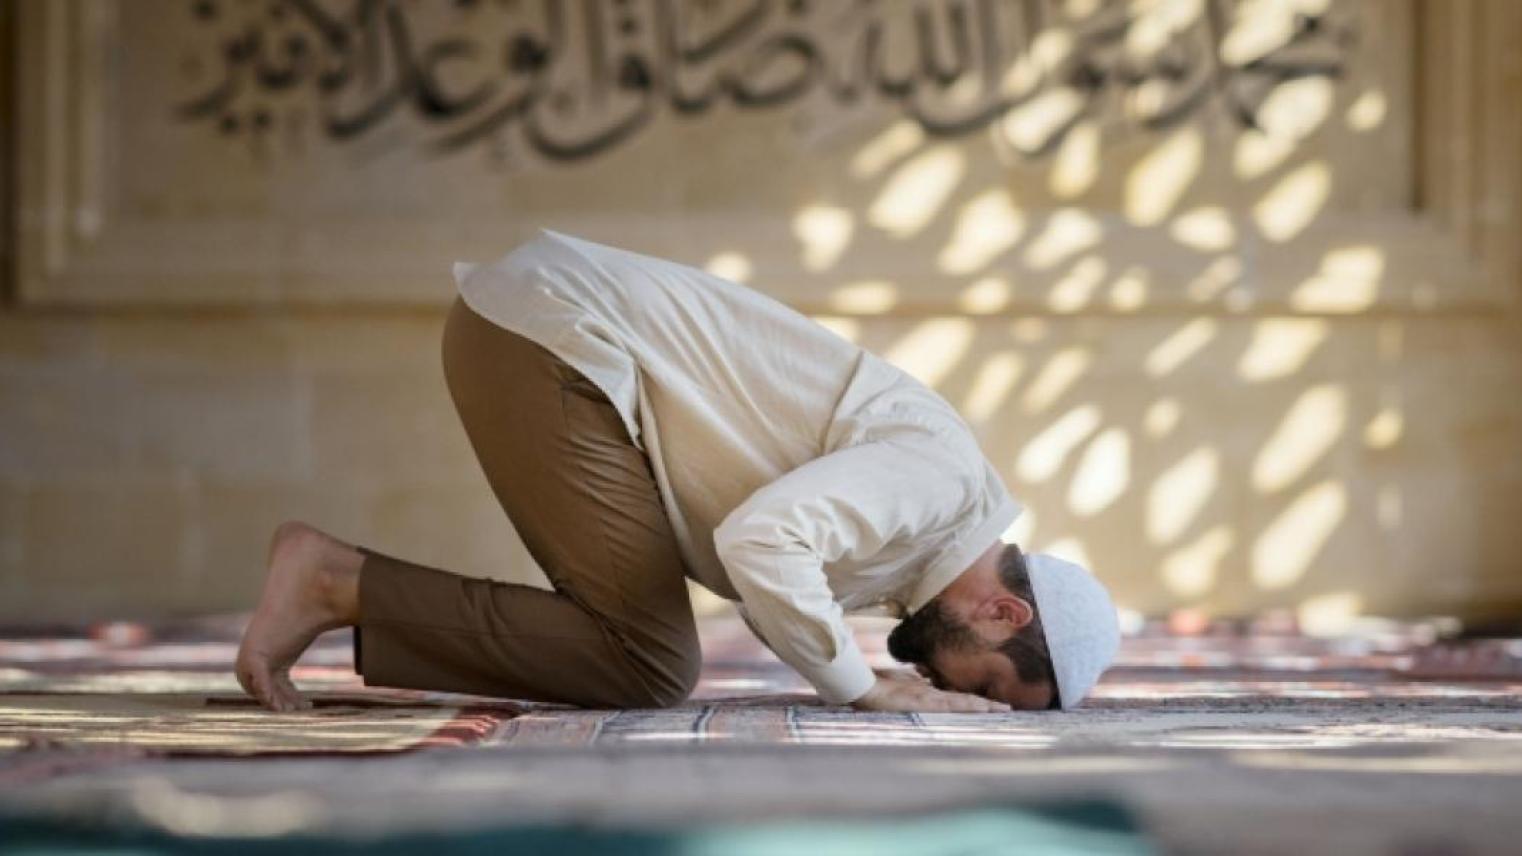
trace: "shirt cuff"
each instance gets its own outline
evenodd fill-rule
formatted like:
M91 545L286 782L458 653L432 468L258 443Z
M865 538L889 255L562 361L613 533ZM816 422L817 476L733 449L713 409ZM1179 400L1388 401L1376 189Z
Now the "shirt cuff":
M858 645L853 642L838 652L834 660L826 664L821 664L814 668L808 676L822 701L832 705L849 704L864 695L875 683L878 678L867 662Z

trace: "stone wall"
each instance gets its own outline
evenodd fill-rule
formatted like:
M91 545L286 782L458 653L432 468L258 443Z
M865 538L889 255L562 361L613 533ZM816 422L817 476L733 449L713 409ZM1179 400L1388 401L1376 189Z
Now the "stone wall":
M48 1L6 5L13 137L7 143L6 301L0 319L0 619L12 621L246 608L257 592L270 529L293 516L380 550L475 575L543 582L480 477L441 380L437 351L452 259L490 259L539 224L704 266L784 299L931 383L967 416L1028 513L1009 534L1028 546L1083 556L1131 609L1245 612L1285 605L1327 625L1360 612L1489 614L1522 606L1522 324L1516 256L1522 149L1515 103L1522 15L1504 0L1420 4L1161 2L1108 39L1105 3L1042 3L1047 19L1002 18L1012 60L999 85L1013 107L955 134L944 128L980 102L950 89L914 99L831 100L821 73L805 94L747 105L739 94L681 115L627 87L597 96L597 56L574 54L535 67L533 39L499 35L550 90L601 105L562 117L547 107L442 154L432 150L488 115L486 105L442 119L412 99L373 128L334 132L334 116L360 116L363 98L323 115L311 90L252 86L207 108L225 75L242 74L220 49L260 27L264 45L286 45L305 31L294 11L273 22L236 18L237 3L160 3ZM461 99L474 82L460 36L516 22L485 3L406 7L414 54L436 56L439 91ZM889 3L887 56L913 59L912 10L977 12L1006 4ZM784 63L762 68L754 43L713 61L757 93L786 84ZM592 145L633 106L646 112L634 131ZM663 66L638 51L655 71L713 80L714 68ZM780 17L755 26L756 39L805 26ZM811 43L821 58L851 56L817 33ZM1194 83L1211 55L1235 69ZM399 54L380 54L381 92ZM399 21L382 11L375 32L396 34Z

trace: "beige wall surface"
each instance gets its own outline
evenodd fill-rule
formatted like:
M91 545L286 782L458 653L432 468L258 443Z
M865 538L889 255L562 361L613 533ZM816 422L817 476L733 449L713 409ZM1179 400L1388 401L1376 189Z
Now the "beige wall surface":
M1522 5L1503 1L1272 0L803 2L508 2L25 0L8 6L7 153L6 305L0 316L0 621L243 609L257 592L270 529L294 516L374 548L475 575L543 582L481 478L442 384L437 349L453 259L492 259L542 225L705 267L787 301L929 382L964 413L1026 512L1008 537L1086 560L1130 609L1242 613L1283 606L1328 629L1361 613L1490 615L1522 606L1522 270L1518 264L1522 191Z

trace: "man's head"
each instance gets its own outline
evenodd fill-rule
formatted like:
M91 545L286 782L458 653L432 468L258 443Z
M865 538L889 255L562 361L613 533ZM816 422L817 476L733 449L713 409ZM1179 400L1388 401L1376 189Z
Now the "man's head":
M949 587L895 627L888 637L889 653L897 660L913 664L939 688L971 693L1006 702L1016 709L1042 709L1053 706L1057 687L1025 561L1017 545L1008 542L997 552L997 588L969 596Z
M999 544L944 590L895 627L888 637L889 652L896 659L913 664L939 688L976 694L1005 702L1018 710L1074 707L1114 656L1119 638L1117 617L1104 587L1081 567L1046 554L1024 555L1015 543Z

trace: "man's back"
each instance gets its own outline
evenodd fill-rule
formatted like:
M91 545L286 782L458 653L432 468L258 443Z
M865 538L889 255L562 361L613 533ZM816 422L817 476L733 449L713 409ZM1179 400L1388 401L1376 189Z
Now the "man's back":
M546 321L565 323L566 318L528 318L519 313L526 309L544 312L543 300L550 296L565 302L581 332L609 338L632 355L649 388L656 417L670 417L706 405L741 437L753 441L765 435L773 442L736 449L742 455L783 455L769 464L794 465L822 452L822 431L856 368L862 349L794 310L754 290L695 267L543 229L538 236L519 245L491 267L503 273L487 287L463 287L468 304L490 317L514 310L511 320L557 336L570 333L564 326L552 329ZM684 398L683 408L663 408L662 398ZM696 426L668 426L671 433ZM527 296L513 293L526 288L537 293Z
M868 677L856 654L848 666L835 653L855 646L839 619L839 611L885 602L911 608L932 595L1006 528L1020 511L962 419L944 399L901 370L761 292L690 266L544 229L490 265L456 264L455 273L462 299L486 319L540 343L580 371L605 391L648 456L689 576L723 597L744 602L745 612L770 629L774 647L799 670L817 677L830 661L853 687ZM810 570L795 566L773 579L783 566L773 549L803 550Z
M696 566L716 562L708 535L727 512L760 486L848 441L853 424L845 411L892 387L908 393L917 384L899 370L791 308L752 289L694 267L545 229L488 266L456 268L462 297L480 314L551 349L599 385L625 416L626 426L651 458L669 505L692 530Z

